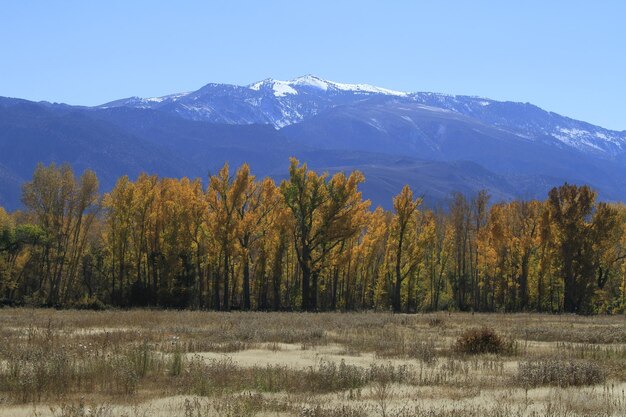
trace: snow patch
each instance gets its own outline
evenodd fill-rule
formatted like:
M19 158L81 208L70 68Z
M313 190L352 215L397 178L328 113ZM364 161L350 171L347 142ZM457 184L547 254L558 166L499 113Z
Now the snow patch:
M437 107L421 104L417 104L417 108L418 107L422 109L434 112L449 113L458 113L457 111L453 109L449 109L441 107Z
M349 91L360 94L378 94L405 97L409 97L409 93L374 86L367 84L353 84L341 83L325 80L312 75L306 75L288 81L274 80L271 79L265 80L249 85L248 88L258 91L264 84L273 83L275 93L278 87L280 96L287 94L297 94L297 92L293 87L304 87L315 88L324 91L331 89L342 91ZM285 85L293 88L290 90L285 87Z
M304 75L306 76L299 77L295 79L288 82L289 84L299 86L303 86L315 88L322 90L327 91L329 84L328 82L317 77L310 75Z
M286 82L278 81L274 81L273 86L274 96L278 97L282 97L289 94L296 95L299 93L287 83Z
M358 93L375 94L379 94L397 96L405 97L409 95L408 93L374 86L367 84L347 84L343 83L327 82L338 90L346 91L350 91Z
M255 91L259 91L262 87L267 86L271 86L274 96L279 97L283 97L290 94L293 95L297 95L298 93L295 89L291 87L289 82L281 81L280 80L266 79L250 85L249 84L248 88Z
M252 90L259 91L261 87L265 84L268 84L274 81L271 79L266 79L255 83L248 86L248 88Z
M563 128L559 127L558 130L559 131L569 136L574 137L579 137L584 135L588 135L590 132L583 130L575 128Z
M152 103L160 103L167 100L175 101L190 94L189 92L183 92L185 93L180 93L163 96L159 97L155 97L142 99L142 101Z
M386 132L386 130L384 126L379 120L375 118L371 118L369 122L367 124L382 132Z

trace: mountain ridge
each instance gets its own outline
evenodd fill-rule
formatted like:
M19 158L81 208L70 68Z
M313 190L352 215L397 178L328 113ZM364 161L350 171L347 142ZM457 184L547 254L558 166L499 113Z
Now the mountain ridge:
M164 176L187 176L204 178L227 161L235 166L247 161L257 175L285 179L289 156L296 156L314 169L332 172L359 169L367 176L363 192L377 204L389 208L391 198L406 183L427 196L427 203L440 204L453 190L471 194L482 188L489 189L495 200L520 197L541 199L551 187L567 181L590 185L598 190L602 199L626 202L626 132L614 131L544 110L532 104L500 101L478 96L459 96L436 93L408 93L365 84L345 84L307 75L286 81L267 79L243 86L210 83L194 91L149 98L132 97L90 107L0 97L0 203L12 208L19 207L19 184L29 179L36 162L68 162L77 170L92 168L101 176L104 191L109 190L120 175L134 176L143 171Z
M556 140L566 145L602 155L613 156L626 150L626 132L607 129L545 110L528 102L500 101L480 96L453 95L428 92L403 92L365 84L349 84L326 80L309 74L286 81L270 78L243 86L228 84L209 83L195 91L142 99L135 97L110 102L96 107L124 106L162 109L175 112L185 118L235 124L257 123L270 124L279 129L302 121L330 108L364 99L383 96L409 103L414 102L467 115L497 125L517 135L540 140ZM523 121L507 118L513 111L527 113ZM229 95L232 100L228 103L215 99ZM240 110L238 117L233 117L230 111L236 107ZM221 112L217 108L221 105L227 109Z

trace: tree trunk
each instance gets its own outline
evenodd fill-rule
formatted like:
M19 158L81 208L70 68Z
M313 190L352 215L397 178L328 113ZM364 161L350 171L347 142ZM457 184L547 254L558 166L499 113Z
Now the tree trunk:
M224 256L223 273L223 299L222 306L224 311L230 311L229 285L229 270L230 262L229 257L225 252Z
M250 290L250 277L249 258L246 252L243 257L243 309L247 311L251 309Z
M338 280L339 282L339 268L335 266L333 273L332 297L331 300L331 310L336 310L337 302Z
M402 279L401 266L404 229L401 229L399 238L398 247L396 252L395 273L396 277L393 295L393 312L401 312L401 287Z
M212 308L219 311L221 306L220 295L220 279L218 271L218 266L217 265L212 269L213 285L212 283L213 300L213 304Z
M310 296L309 311L317 311L318 305L318 285L319 271L313 271L311 274L311 286L309 294Z
M525 253L522 259L521 268L521 273L519 283L519 306L521 310L525 310L528 306L528 277L529 263L530 253Z

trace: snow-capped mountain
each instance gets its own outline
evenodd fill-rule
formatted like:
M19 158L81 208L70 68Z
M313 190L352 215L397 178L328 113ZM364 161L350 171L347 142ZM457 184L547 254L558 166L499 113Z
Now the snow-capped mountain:
M613 157L626 151L626 131L619 132L606 129L549 112L528 103L502 102L480 97L458 96L421 92L413 93L397 91L365 84L347 84L322 79L311 74L286 81L267 79L244 86L210 83L196 91L152 98L133 97L104 104L100 108L120 107L149 108L174 113L184 118L215 123L240 124L269 124L278 129L301 122L326 111L344 105L352 105L366 101L387 101L395 105L417 103L437 109L458 113L525 139L552 143L562 146L609 157Z
M247 161L258 177L270 176L279 181L283 179L291 156L295 156L315 170L333 172L358 169L366 175L362 193L375 204L389 208L394 195L406 184L424 196L427 204L443 205L454 190L471 195L484 188L493 195L493 201L511 198L544 198L549 189L565 182L591 185L603 200L626 202L626 132L613 131L562 116L527 103L504 102L478 97L402 92L364 84L339 83L309 75L286 81L267 79L247 85L208 84L196 91L151 98L132 97L95 107L73 106L0 97L0 206L19 208L21 184L29 179L37 163L69 162L77 172L89 167L97 172L104 192L110 189L120 175L135 176L144 171L165 176L206 178L208 172L215 172L227 161L234 167Z
M374 96L407 97L407 93L400 92L364 84L346 84L327 81L311 75L307 75L288 81L267 79L245 86L211 83L194 92L175 94L162 97L148 98L133 97L104 104L99 108L121 107L150 108L174 112L188 119L231 124L270 124L277 128L297 123L326 109Z

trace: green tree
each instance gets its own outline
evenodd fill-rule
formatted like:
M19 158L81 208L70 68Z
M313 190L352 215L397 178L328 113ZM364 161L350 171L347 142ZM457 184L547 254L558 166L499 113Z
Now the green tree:
M584 312L588 311L594 290L594 283L595 271L594 267L593 228L592 216L595 206L596 193L587 186L565 185L552 189L549 193L548 203L551 220L556 232L555 241L559 256L559 271L564 282L563 309L567 312Z

